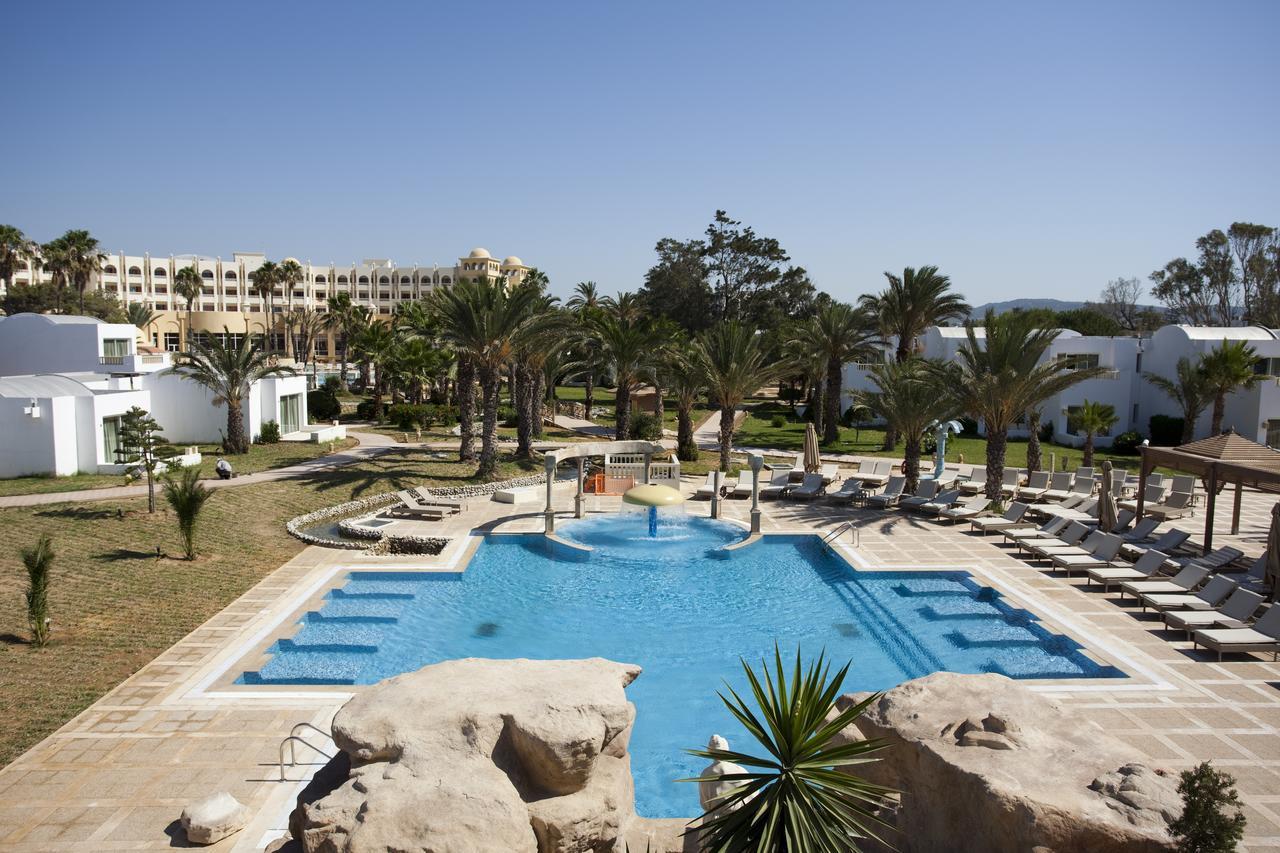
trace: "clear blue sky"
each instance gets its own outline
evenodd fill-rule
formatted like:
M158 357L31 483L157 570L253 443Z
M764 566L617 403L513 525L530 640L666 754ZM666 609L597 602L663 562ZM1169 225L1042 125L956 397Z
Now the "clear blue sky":
M477 244L546 269L558 294L589 277L608 291L638 288L659 236L697 236L719 206L781 241L821 288L845 300L882 284L881 270L937 263L973 302L1027 296L1087 299L1116 275L1142 275L1192 248L1196 236L1237 219L1280 225L1279 2L1262 2L830 4L736 3L15 3L8 8L0 69L6 110L0 173L0 218L45 241L68 227L87 227L111 250L222 255L252 249L328 263L371 257L445 264Z

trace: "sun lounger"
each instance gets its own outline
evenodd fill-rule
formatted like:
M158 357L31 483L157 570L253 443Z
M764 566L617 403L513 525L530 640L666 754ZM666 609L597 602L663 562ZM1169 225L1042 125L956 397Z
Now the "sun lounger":
M1115 526L1109 532L1119 535L1123 538L1123 532L1133 520L1134 516L1132 512L1126 510L1118 513Z
M1146 539L1153 533L1160 523L1159 519L1144 518L1136 523L1133 530L1124 533L1122 537L1126 543L1137 543Z
M1021 469L1011 468L1006 468L1003 473L1002 481L1000 487L1000 495L1011 498L1015 496L1022 483L1022 473Z
M935 480L920 480L914 494L900 499L899 504L902 508L913 509L927 503L935 498L939 490L939 483Z
M397 497L402 501L402 506L395 506L388 510L391 515L432 520L440 520L456 511L449 507L440 505L430 505L422 503L415 492L409 490L397 491Z
M1158 505L1164 498L1168 490L1164 485L1152 485L1148 484L1145 488L1144 495L1144 507ZM1123 500L1118 502L1118 507L1124 509L1128 509L1136 512L1137 502L1137 498Z
M1033 501L1040 499L1048 489L1051 475L1048 471L1036 471L1029 474L1027 484L1017 489L1017 496L1020 500Z
M1092 466L1079 466L1074 473L1074 479L1078 481L1082 479L1089 481L1095 481L1097 470Z
M1060 505L1056 508L1042 508L1042 512L1049 514L1089 523L1096 523L1098 512L1098 500L1094 498L1085 498L1073 507L1065 508Z
M1070 545L1047 544L1043 545L1037 544L1037 540L1032 540L1028 549L1035 555L1034 559L1043 560L1051 560L1054 555L1062 555L1088 556L1104 541L1104 537L1109 535L1093 529L1078 544Z
M885 509L895 506L902 496L902 492L906 482L906 478L901 476L894 476L889 481L882 492L871 495L866 499L868 508Z
M936 478L939 483L941 489L954 488L956 484L960 479L960 466L955 463L944 463L943 472Z
M1166 521L1192 514L1191 493L1171 492L1163 503L1144 507L1144 516L1149 515L1162 521Z
M829 485L839 478L839 471L837 463L823 463L820 468L820 472L823 479L824 485Z
M1249 566L1243 576L1235 578L1241 587L1265 594L1270 593L1270 585L1267 581L1266 568L1267 555L1265 551ZM1219 572L1231 572L1231 567L1225 567Z
M1068 493L1089 496L1093 494L1096 484L1092 473L1092 469L1081 469L1076 472ZM1087 474L1081 472L1087 470Z
M865 492L864 484L853 476L849 476L843 480L838 490L827 494L827 498L839 501L849 501L859 492Z
M1149 550L1130 566L1113 566L1090 569L1087 573L1087 583L1099 582L1107 592L1113 584L1131 581L1153 579L1162 572L1168 562L1168 556L1161 551Z
M1117 557L1121 544L1120 536L1103 533L1100 540L1091 552L1087 555L1052 553L1049 557L1053 570L1062 569L1070 576L1073 571L1086 570L1110 566L1112 561Z
M782 497L790 499L811 500L823 494L825 490L822 474L817 472L812 472L804 475L801 485L792 487L782 492Z
M864 460L860 463L858 472L851 476L869 486L876 487L885 485L891 476L892 462L881 459L876 460Z
M1143 612L1149 607L1157 611L1211 611L1218 607L1237 587L1236 582L1224 576L1218 575L1210 578L1204 586L1195 592L1179 593L1146 593L1141 598Z
M1035 528L1016 528L1002 531L1006 542L1017 542L1043 538L1055 538L1067 526L1069 520L1058 517L1051 517Z
M1078 521L1071 521L1063 531L1056 537L1022 540L1018 540L1018 547L1020 552L1024 550L1032 555L1042 558L1045 552L1040 549L1049 548L1059 548L1075 546L1090 533L1090 527Z
M753 487L753 476L749 470L744 469L740 474L736 482L726 492L726 498L751 498Z
M1225 652L1238 652L1271 651L1275 661L1280 651L1280 607L1272 606L1250 628L1216 628L1196 631L1193 636L1193 645L1197 647L1202 645L1209 649L1217 651L1219 661Z
M789 477L790 467L772 471L770 480L767 485L761 487L759 494L761 499L768 498L777 498L789 487Z
M1236 588L1218 609L1202 609L1168 610L1163 615L1167 627L1173 630L1183 630L1189 639L1194 631L1204 629L1237 629L1250 627L1249 621L1264 599L1262 595L1250 590L1243 590Z
M465 509L465 503L463 500L443 497L433 494L428 489L421 487L416 487L409 490L415 494L419 499L419 503L425 506L438 506L443 507L459 512Z
M718 472L713 471L706 474L705 482L696 491L694 497L698 499L709 499L716 494L715 480ZM724 485L723 478L721 485Z
M1016 527L1030 527L1032 523L1023 521L1027 508L1027 504L1015 501L1009 507L1002 516L994 518L978 518L971 521L971 529L979 531L984 535L1004 529Z
M1050 501L1061 501L1073 496L1070 492L1073 476L1070 472L1057 472L1052 475L1048 489L1039 497L1043 500Z
M990 502L984 495L978 494L963 498L958 505L942 511L938 513L939 521L948 521L952 523L963 520L971 519L987 513Z
M1212 570L1221 569L1242 556L1243 552L1231 546L1223 546L1206 555L1195 557L1182 558L1175 561L1182 565L1193 565L1202 566Z
M1187 532L1174 528L1162 534L1149 544L1128 543L1123 549L1140 555L1148 550L1156 550L1170 555L1190 537Z
M1122 598L1127 595L1138 598L1144 594L1153 593L1177 593L1189 591L1198 586L1209 574L1209 569L1197 566L1188 566L1179 571L1174 577L1168 580L1144 580L1123 582L1120 586Z
M961 494L957 488L942 493L933 500L917 506L911 507L916 511L928 515L936 516L943 511L953 508L959 499Z

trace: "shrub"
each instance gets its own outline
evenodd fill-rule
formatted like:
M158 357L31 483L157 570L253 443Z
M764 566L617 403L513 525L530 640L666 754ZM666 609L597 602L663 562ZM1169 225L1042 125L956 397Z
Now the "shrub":
M54 557L50 538L43 534L32 549L21 549L21 557L28 574L28 588L26 594L27 613L33 645L42 646L47 644L51 621L48 612L48 592L50 571Z
M976 419L967 416L963 416L958 419L962 427L961 435L965 436L978 436L978 425Z
M1178 843L1178 850L1184 853L1232 853L1243 836L1246 820L1240 809L1241 805L1234 787L1235 781L1230 775L1215 770L1207 761L1192 769L1181 772L1178 790L1183 799L1183 811L1177 819L1169 822L1169 830Z
M782 388L779 392L778 398L781 402L788 403L792 403L801 400L803 393L801 388L791 386Z
M1151 444L1157 446L1175 446L1180 443L1184 424L1184 418L1165 415L1153 415L1149 420L1149 433Z
M395 424L398 429L408 431L417 429L422 419L422 406L411 404L396 404L388 408L385 414L388 422Z
M262 423L258 439L259 443L265 445L278 443L280 440L280 427L278 422L274 420L269 420Z
M784 415L776 414L770 420L770 426L775 429L780 429L784 427L786 423L786 419Z
M179 469L176 476L166 476L164 491L165 497L177 517L180 535L186 559L193 561L196 555L195 538L196 527L199 514L212 493L199 479L199 469L193 467Z
M334 375L327 376L322 385L322 389L334 395L340 392L342 388L342 383L338 376Z
M327 386L308 392L308 410L310 418L316 422L330 421L338 418L341 412L341 405L335 394Z
M498 426L509 427L516 426L518 417L514 407L506 406L500 406L497 413Z
M363 399L357 404L356 411L356 415L359 420L366 421L374 421L374 403L372 399Z
M630 431L633 439L652 441L657 441L661 439L662 435L661 425L655 415L647 412L639 412L632 416L630 424Z
M1113 452L1121 454L1136 454L1143 439L1142 435L1136 431L1127 431L1116 436L1113 441L1111 448Z

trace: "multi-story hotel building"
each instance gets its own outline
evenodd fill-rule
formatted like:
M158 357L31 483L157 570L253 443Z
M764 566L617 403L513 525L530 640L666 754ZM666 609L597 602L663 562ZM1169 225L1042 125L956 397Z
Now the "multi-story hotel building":
M271 301L272 318L267 320L267 300L256 293L253 283L254 272L268 260L263 253L237 252L229 260L188 255L168 256L109 254L89 286L116 297L123 305L140 302L152 307L160 316L144 333L154 347L172 352L182 348L187 330L187 302L173 292L173 282L179 269L194 266L204 282L200 297L191 305L190 331L194 333L276 336L276 348L284 351L285 316L298 307L325 313L329 297L346 292L355 305L367 307L373 315L389 316L397 304L423 298L435 288L482 275L516 284L526 277L530 268L517 256L495 259L485 248L476 248L452 266L398 265L389 259L371 258L346 266L298 261L304 272L302 281L291 287L276 285ZM334 359L337 344L332 333L323 334L316 343L316 357L321 360ZM15 271L14 284L29 284L34 280L30 264ZM42 269L37 280L47 282L51 275Z

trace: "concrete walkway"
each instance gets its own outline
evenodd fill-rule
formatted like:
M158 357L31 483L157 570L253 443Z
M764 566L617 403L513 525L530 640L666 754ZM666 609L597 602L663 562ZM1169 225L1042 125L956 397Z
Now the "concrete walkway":
M405 446L384 435L353 431L350 435L360 441L360 445L343 452L323 456L292 465L239 476L229 480L212 479L203 481L208 488L215 489L244 486L299 477L356 463ZM74 502L128 499L147 496L147 486L140 485L0 497L0 508L11 508Z
M612 439L614 432L612 428L599 425L593 422L564 415L556 415L553 420L554 425L559 428L603 439Z

